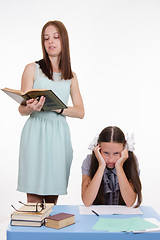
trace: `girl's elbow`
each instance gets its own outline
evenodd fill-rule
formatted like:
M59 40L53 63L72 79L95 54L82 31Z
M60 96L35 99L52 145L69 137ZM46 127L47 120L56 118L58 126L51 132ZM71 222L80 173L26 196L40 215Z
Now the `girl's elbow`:
M82 199L83 202L86 207L90 207L91 205L92 204L88 203Z
M134 203L133 204L131 203L127 203L126 206L128 207L132 207Z
M87 207L90 207L92 205L90 204L83 204Z
M127 207L133 207L136 201L136 199L133 200L127 203L126 204Z
M87 207L91 206L92 204L90 200L86 199L87 198L82 196L82 200L83 204Z

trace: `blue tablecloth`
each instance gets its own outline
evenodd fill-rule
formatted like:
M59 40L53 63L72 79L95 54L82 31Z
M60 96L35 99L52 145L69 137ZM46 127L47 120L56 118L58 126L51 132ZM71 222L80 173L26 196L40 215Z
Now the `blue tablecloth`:
M135 234L130 232L130 233L119 232L113 233L105 231L98 231L92 230L93 225L97 222L98 218L96 215L79 215L79 206L73 205L57 205L53 207L51 215L63 212L68 213L75 214L75 224L66 227L59 230L51 228L48 228L44 226L40 227L27 227L9 226L7 232L7 240L117 240L135 240L160 240L160 232L142 233ZM139 208L143 211L143 215L134 215L134 217L139 216L137 217L150 218L155 218L160 221L160 215L154 211L154 209L148 206L142 206ZM108 218L124 218L133 217L133 215L102 215Z

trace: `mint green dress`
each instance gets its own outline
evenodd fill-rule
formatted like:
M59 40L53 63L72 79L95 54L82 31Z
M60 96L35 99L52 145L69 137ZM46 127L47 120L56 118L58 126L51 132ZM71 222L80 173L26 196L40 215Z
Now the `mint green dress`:
M36 194L41 195L62 195L67 194L67 189L70 170L73 154L70 136L69 128L65 116L56 113L51 111L46 111L42 112L36 112L32 113L26 122L23 128L20 142L19 163L18 185L17 190L23 192ZM61 73L53 73L54 81L48 79L42 72L37 63L36 65L36 70L33 88L38 89L49 89L53 90L60 99L67 105L69 97L70 91L71 80L61 80Z

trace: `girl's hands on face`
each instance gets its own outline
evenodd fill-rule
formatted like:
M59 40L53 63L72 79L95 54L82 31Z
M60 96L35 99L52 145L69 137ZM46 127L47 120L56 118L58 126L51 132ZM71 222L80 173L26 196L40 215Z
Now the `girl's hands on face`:
M105 161L100 152L101 148L102 147L98 144L95 148L94 146L93 152L94 151L96 157L99 163L99 167L101 165L106 167L106 165Z
M128 151L129 150L125 149L121 152L121 157L116 161L115 166L119 166L118 165L122 167L123 167L124 162L128 159Z
M41 111L41 110L43 106L45 101L45 97L43 96L42 95L39 101L36 99L30 99L26 101L26 104L28 108L31 112L31 113L35 111Z

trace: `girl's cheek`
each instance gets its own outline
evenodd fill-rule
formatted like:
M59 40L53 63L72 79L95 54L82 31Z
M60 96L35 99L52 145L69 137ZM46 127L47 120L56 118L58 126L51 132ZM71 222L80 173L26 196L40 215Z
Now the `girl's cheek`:
M105 161L106 164L108 162L108 158L107 157L103 157Z

